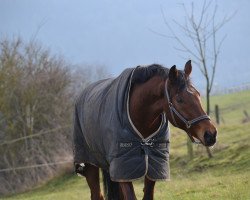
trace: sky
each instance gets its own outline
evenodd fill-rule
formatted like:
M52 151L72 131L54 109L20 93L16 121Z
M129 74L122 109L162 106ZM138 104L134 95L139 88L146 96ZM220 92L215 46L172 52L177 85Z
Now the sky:
M107 67L111 74L115 76L122 72L125 68L145 64L159 63L167 67L175 65L181 70L188 59L192 60L192 56L176 50L177 45L176 41L169 37L163 37L155 32L169 36L170 32L166 26L163 19L163 13L167 21L181 37L184 42L188 42L180 31L173 23L173 19L179 23L183 23L185 19L185 13L182 6L183 2L189 9L192 1L188 0L155 0L153 1L145 0L41 0L0 0L0 38L13 38L20 35L26 42L34 38L45 47L50 49L53 54L60 54L64 56L67 61L73 64L103 65ZM250 82L250 0L218 0L213 2L212 6L218 5L217 18L219 22L224 16L229 16L235 13L233 17L218 33L218 40L226 36L220 52L218 64L215 79L215 87L230 87L239 85ZM192 80L201 90L205 85L204 80L197 66L193 66ZM198 16L203 1L194 0L195 10L194 14Z

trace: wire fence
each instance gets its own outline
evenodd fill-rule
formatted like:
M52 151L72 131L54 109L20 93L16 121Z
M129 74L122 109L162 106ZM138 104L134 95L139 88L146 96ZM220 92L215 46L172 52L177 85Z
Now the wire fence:
M68 128L70 127L70 125L66 125L66 126L56 128L45 131L40 132L30 135L26 136L11 140L7 141L5 141L2 143L0 143L0 146L8 144L10 144L23 140L28 139L39 136L49 133L57 131L61 129Z
M44 167L56 165L60 165L68 163L72 163L72 160L64 160L66 161L53 162L47 163L37 164L26 166L16 167L10 168L0 169L0 173L3 172L13 171L18 170L30 169L33 168Z
M35 168L51 166L56 165L62 165L68 163L72 163L72 159L70 160L66 160L57 162L53 162L37 164L25 166L14 167L8 168L0 169L0 173L4 172L8 172L17 170L21 170ZM0 142L0 146L12 144L26 139L30 139L36 137L50 133L55 132L59 130L71 127L71 125L65 125L67 126L59 127L45 131L43 131L30 135L18 138L11 140L5 141L1 143Z

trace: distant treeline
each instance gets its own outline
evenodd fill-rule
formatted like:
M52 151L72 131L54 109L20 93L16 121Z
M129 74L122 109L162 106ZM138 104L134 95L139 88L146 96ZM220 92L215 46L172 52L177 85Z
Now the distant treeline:
M232 87L226 88L221 89L219 88L216 89L216 87L212 93L212 95L224 94L228 94L242 91L249 90L250 90L250 83L246 83Z

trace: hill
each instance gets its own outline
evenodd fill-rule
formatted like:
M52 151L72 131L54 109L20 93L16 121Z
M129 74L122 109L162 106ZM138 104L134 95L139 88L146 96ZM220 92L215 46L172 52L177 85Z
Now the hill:
M250 128L250 122L246 123L241 123L244 118L243 110L250 112L250 91L244 91L244 92L212 97L212 105L218 104L221 110L222 124L218 126L218 142L212 149L213 155L213 159L208 159L204 147L197 145L194 146L194 159L190 161L187 155L186 145L187 137L182 131L172 128L171 133L171 155L170 159L171 165L171 181L167 182L156 182L155 199L191 200L195 199L199 200L214 199L223 200L221 199L232 200L245 200L250 199L250 136L249 132ZM85 200L89 199L89 190L86 183L83 179L76 176L72 173L54 179L40 187L28 192L7 197L0 199L13 200L43 200L51 199L56 200L81 199ZM134 185L138 199L142 198L143 181L136 181Z

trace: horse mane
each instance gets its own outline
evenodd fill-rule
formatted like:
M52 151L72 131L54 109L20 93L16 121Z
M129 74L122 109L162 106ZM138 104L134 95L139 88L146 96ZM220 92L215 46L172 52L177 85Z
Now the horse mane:
M150 65L142 66L138 66L134 72L132 79L132 85L136 84L140 84L144 83L154 76L159 76L163 79L165 80L168 78L169 70L169 69L162 66L163 65L156 64L152 64ZM191 84L191 80L185 76L185 74L183 70L178 70L179 74L176 82L179 90L182 90L190 86Z
M167 79L169 71L169 69L162 66L158 64L153 64L149 65L143 66L138 66L134 72L132 79L132 84L134 83L138 84L143 83L147 81L151 78L157 75L164 79Z

